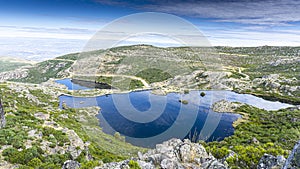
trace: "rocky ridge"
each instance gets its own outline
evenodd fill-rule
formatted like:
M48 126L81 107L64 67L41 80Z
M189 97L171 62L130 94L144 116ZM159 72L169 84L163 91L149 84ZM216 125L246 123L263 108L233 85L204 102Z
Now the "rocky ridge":
M138 158L133 158L129 160L125 160L120 162L116 162L108 163L95 169L113 169L130 168L130 161L136 161L142 169L153 169L157 168L174 169L183 169L187 168L198 169L225 169L229 167L226 162L223 163L219 160L214 157L210 154L206 152L205 148L200 144L196 143L192 143L188 140L181 141L180 139L172 139L161 144L157 144L155 149L151 150L144 154L140 153L138 154Z

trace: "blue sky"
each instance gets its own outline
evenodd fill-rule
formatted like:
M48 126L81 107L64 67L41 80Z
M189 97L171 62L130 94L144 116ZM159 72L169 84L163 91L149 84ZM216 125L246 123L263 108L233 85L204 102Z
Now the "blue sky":
M204 0L200 1L192 0L183 1L179 0L172 1L166 0L147 0L142 2L137 0L128 1L87 0L0 0L0 38L16 39L16 44L19 38L35 39L34 38L42 39L73 40L84 43L88 40L98 31L104 26L114 20L124 16L141 12L162 12L176 15L185 19L194 24L208 39L212 45L231 46L259 46L263 45L290 46L300 46L300 1L294 0L270 0L266 1L258 0ZM78 48L85 46L84 44L73 47ZM7 53L0 52L1 56Z

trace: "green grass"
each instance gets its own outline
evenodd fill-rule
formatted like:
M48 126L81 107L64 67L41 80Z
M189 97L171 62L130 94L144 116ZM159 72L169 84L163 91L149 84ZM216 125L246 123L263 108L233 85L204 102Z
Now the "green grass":
M96 82L106 83L107 84L111 85L112 83L112 77L102 76L98 76L100 77L96 77Z
M169 73L165 72L162 70L154 68L151 68L144 70L138 73L136 76L146 80L146 81L150 83L159 82L166 80L172 77Z

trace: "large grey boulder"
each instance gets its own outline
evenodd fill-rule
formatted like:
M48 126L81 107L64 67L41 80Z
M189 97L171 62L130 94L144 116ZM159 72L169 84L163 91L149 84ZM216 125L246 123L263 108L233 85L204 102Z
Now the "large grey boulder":
M217 112L221 112L232 113L238 108L244 104L240 103L236 103L225 100L220 100L220 101L213 103L213 105L211 107L213 111Z
M257 169L280 169L282 168L284 164L286 159L282 156L278 156L276 157L272 155L266 154L264 154L264 155L260 160L257 166Z
M284 165L283 169L299 169L300 167L300 139L295 145L292 151L286 161Z

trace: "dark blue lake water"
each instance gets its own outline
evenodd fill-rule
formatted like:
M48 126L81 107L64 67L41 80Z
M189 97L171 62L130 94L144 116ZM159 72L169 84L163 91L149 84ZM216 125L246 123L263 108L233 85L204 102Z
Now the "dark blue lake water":
M87 87L77 84L73 83L70 78L65 78L67 79L62 79L54 81L57 83L62 84L66 86L67 86L68 90L88 90L91 88Z
M192 91L188 94L170 93L165 96L154 95L149 91L141 91L122 94L114 94L95 97L76 97L63 95L59 97L60 101L60 107L64 102L68 107L77 108L95 106L102 107L97 116L100 122L100 125L105 133L112 134L118 132L126 137L126 141L139 146L148 147L152 147L156 144L172 138L179 138L181 139L188 138L194 141L203 140L209 141L220 140L233 134L234 130L232 124L240 115L228 113L217 113L212 111L211 106L214 102L224 99L231 101L236 101L249 104L263 109L272 110L289 107L290 105L278 102L268 101L252 95L244 94L239 94L229 91L203 91L207 94L203 97L199 96L201 91ZM189 104L183 104L179 102L180 99L187 100Z

